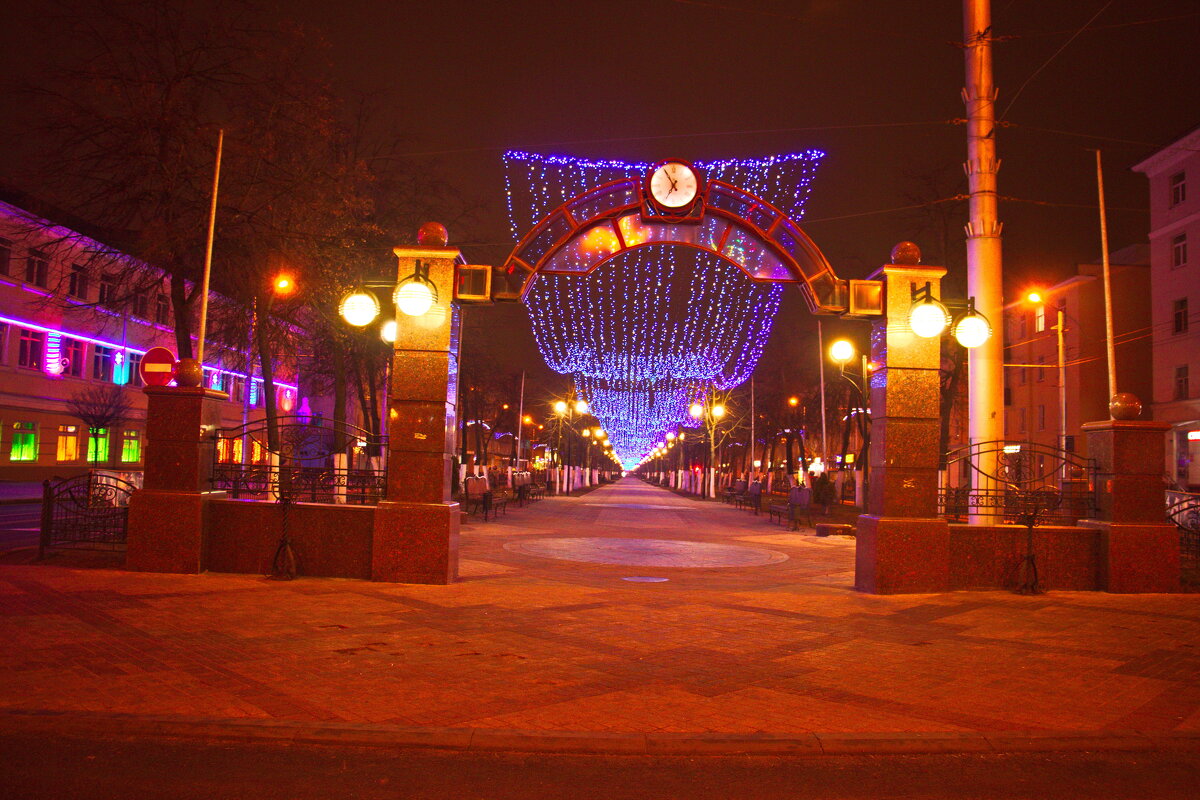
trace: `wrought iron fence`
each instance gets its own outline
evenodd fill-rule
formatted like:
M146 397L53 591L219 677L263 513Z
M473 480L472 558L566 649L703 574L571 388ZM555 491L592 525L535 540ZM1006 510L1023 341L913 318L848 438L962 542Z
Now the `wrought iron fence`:
M1180 551L1182 564L1189 567L1200 567L1200 494L1175 491L1167 491L1166 496L1166 511L1168 519L1176 525L1180 533Z
M219 429L213 435L215 455L210 482L214 489L228 491L233 498L278 501L375 505L384 497L386 474L386 439L357 426L333 423L322 419L291 416L278 418L276 439L272 442L266 420L235 428Z
M953 521L966 521L970 515L994 516L1006 523L1023 524L1031 506L1037 506L1039 524L1050 523L1073 524L1080 519L1094 517L1098 510L1095 461L1069 451L1037 443L998 440L978 443L953 450L946 454L945 467L941 474L938 493L939 513Z
M92 471L88 474L60 480L44 482L41 533L39 541L39 558L44 557L48 550L65 549L113 551L125 550L126 541L129 497L136 488L132 483L102 472Z

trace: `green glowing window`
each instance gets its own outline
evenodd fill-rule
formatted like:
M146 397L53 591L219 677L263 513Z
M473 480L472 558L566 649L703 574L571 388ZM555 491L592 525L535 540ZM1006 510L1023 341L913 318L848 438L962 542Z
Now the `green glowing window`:
M88 459L89 463L94 463L107 462L109 455L109 451L108 428L89 428L88 443Z
M134 463L141 460L141 443L140 432L128 430L123 433L121 462L126 463Z
M37 439L36 424L32 422L18 422L13 424L12 444L10 454L10 461L37 461Z

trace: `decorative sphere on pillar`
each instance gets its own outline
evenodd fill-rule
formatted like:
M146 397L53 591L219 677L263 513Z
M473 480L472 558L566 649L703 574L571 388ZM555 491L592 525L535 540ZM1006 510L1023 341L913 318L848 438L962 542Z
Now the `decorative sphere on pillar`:
M417 236L418 245L429 247L443 247L447 246L448 240L448 232L445 226L436 222L427 222L420 227Z
M1139 398L1132 393L1122 392L1114 395L1111 399L1109 405L1110 416L1114 420L1134 420L1140 415L1143 405Z
M200 386L203 380L203 370L201 365L195 358L185 358L178 361L175 368L175 379L177 386L184 387L196 387Z
M903 265L914 266L920 264L922 256L920 248L916 243L909 241L901 241L892 248L891 255L891 263L895 265Z

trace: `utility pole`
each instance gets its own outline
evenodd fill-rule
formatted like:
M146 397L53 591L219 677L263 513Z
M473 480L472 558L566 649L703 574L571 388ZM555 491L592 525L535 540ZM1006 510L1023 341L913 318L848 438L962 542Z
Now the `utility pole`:
M1114 324L1108 240L1106 217L1106 211L1101 154L1100 149L1095 149L1102 260L1102 270L1104 294L1106 330L1106 345L1108 372L1108 390L1110 401L1117 393Z
M1003 396L1003 313L1001 223L998 218L997 174L995 107L997 92L993 84L992 63L992 30L990 0L964 0L965 85L962 94L967 114L967 160L964 166L969 181L969 220L966 226L968 277L968 295L973 296L977 310L996 323L996 331L982 346L969 350L969 439L972 444L1004 439ZM986 523L992 520L991 515L972 515L971 521ZM986 465L983 471L993 471Z

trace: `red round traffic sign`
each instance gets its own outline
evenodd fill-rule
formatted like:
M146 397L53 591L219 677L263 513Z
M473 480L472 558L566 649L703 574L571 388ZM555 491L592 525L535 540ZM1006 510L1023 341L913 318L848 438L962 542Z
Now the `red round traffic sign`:
M174 354L165 347L154 347L144 354L139 367L139 372L144 383L149 386L166 386L174 379L176 359Z

